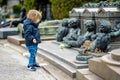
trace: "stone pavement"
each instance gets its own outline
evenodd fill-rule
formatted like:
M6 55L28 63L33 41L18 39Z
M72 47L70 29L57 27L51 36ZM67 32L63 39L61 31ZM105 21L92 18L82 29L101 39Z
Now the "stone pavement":
M26 66L28 62L28 59L22 56L22 55L15 51L10 48L3 45L3 41L2 44L0 39L0 80L56 80L55 78L48 73L43 69L41 68L34 72L30 71L27 70Z

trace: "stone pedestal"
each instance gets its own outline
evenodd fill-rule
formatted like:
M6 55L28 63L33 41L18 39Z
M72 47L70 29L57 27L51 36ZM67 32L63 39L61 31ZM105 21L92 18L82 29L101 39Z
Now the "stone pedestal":
M109 55L106 55L101 58L94 58L89 60L89 70L99 76L105 80L120 80L120 60L119 62L120 58L120 52L119 54L120 50L120 49L116 49L116 50L111 51Z

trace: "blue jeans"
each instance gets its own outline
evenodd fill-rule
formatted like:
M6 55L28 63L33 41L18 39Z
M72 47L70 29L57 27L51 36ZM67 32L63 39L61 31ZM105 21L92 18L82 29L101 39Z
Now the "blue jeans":
M39 45L30 45L32 46L27 46L27 48L30 54L29 60L29 64L27 65L32 66L35 64L36 64L36 57L38 46Z

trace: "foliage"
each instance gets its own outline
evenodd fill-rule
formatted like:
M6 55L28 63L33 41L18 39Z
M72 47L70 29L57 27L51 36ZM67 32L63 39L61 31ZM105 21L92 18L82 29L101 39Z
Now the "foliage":
M60 19L69 17L69 11L74 7L80 7L82 4L82 0L50 0L52 4L52 10L54 17L55 18Z
M3 1L4 0L0 0L0 5Z
M19 14L22 7L22 5L18 4L20 5L14 5L13 7L13 11L15 14Z
M27 12L31 9L36 9L35 0L24 0L24 4L26 8Z
M97 2L100 0L50 0L50 1L52 4L52 10L55 20L56 18L59 19L65 18L69 17L69 12L72 8L77 7L81 7L84 3L91 2Z

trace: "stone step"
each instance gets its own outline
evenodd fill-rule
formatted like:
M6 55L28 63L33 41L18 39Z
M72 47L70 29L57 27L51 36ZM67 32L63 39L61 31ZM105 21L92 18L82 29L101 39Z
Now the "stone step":
M120 80L120 66L115 66L107 64L103 62L102 62L101 58L95 58L91 59L88 61L89 65L89 70L99 76L105 80Z
M14 35L16 36L8 36L7 41L8 39L8 42L18 45L24 44L25 43L25 39L23 38L19 35ZM41 36L41 40L44 41L54 40L55 39L54 36L49 36L51 37L45 36Z
M103 80L103 79L91 72L90 72L88 68L86 69L78 69L76 73L77 80Z
M74 80L74 78L72 78L64 72L58 68L53 65L49 64L43 67L44 69L45 70L54 77L57 79L55 80Z
M0 28L0 38L5 39L8 37L6 36L18 35L18 31L17 28Z
M45 53L44 51L40 50L38 51L38 55L43 57L49 62L57 67L63 71L71 77L74 78L76 77L76 69L72 67L64 62L53 56L49 55L49 53Z
M49 62L54 65L58 68L60 69L70 76L70 77L75 78L76 76L76 69L72 67L64 62L53 56L52 56L48 53L44 51L40 50L38 50L38 56L42 56L44 58ZM26 48L25 44L20 45L24 48Z
M76 77L76 70L78 69L87 68L88 66L88 64L77 64L74 62L76 59L77 54L78 56L78 52L74 50L69 49L65 49L61 50L58 45L54 44L50 41L44 41L40 44L39 45L39 55L41 55L45 57L49 62L52 62L50 63L56 66L65 72L73 78Z
M8 36L7 41L8 39L8 42L18 45L24 44L25 43L25 39L21 37L18 35L16 36Z
M74 50L68 49L63 49L63 50L59 48L59 46L55 44L52 43L52 41L46 41L42 42L39 46L39 49L48 53L52 56L56 57L56 58L60 59L60 60L65 62L71 66L77 69L78 68L85 68L89 65L87 64L79 64L75 63L76 57L79 53L77 53L79 52Z

